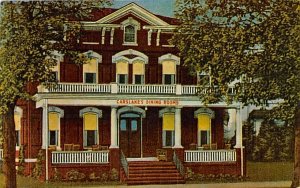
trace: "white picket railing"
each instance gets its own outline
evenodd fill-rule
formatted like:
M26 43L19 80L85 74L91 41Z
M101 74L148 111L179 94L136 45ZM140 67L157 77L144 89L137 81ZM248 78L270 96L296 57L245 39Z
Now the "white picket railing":
M199 86L195 85L168 85L160 84L162 85L154 84L155 85L149 84L119 84L115 83L107 84L95 84L73 83L60 83L56 84L53 84L53 86L48 88L42 85L38 86L38 92L45 93L53 92L54 93L111 93L118 94L116 93L133 94L156 94L189 95L195 95L200 92L205 93L207 92L209 88L205 88L200 91ZM232 95L235 94L235 90L232 86L228 88L228 94ZM217 87L214 89L218 89Z
M109 163L109 151L53 151L52 154L52 164L66 164L83 163L87 164L88 163Z
M3 149L0 149L0 160L3 160Z
M236 150L186 150L185 153L185 162L236 162Z
M109 84L88 84L70 83L58 83L60 84L52 85L54 86L49 88L49 92L85 92L102 93L110 93L111 91L111 85Z
M143 85L125 84L120 84L122 85L118 85L118 93L132 93L136 94L140 93L151 94L175 94L176 90L176 86L174 85Z

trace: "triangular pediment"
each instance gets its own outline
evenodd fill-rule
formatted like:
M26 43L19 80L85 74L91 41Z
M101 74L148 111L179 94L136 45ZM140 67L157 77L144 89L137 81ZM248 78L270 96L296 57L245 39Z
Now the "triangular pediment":
M127 5L108 15L104 17L97 21L96 22L96 23L103 24L109 24L119 19L128 15L129 14L131 14L146 22L150 25L161 26L166 26L171 25L166 22L158 17L147 10L141 7L134 3L131 3Z

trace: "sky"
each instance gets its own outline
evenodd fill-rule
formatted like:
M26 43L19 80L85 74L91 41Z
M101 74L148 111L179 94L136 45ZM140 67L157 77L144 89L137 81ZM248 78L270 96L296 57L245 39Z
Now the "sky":
M115 4L111 7L118 8L119 8L132 2L136 3L137 4L151 12L155 14L161 15L164 16L174 17L175 2L177 0L113 0L113 4Z

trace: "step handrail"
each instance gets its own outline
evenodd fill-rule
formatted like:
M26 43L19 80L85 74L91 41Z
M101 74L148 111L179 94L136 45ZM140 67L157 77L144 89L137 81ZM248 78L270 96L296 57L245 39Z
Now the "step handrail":
M173 161L177 169L183 178L185 177L185 171L184 166L182 162L177 155L175 151L174 150L173 157Z
M121 151L121 157L120 161L121 159L121 164L125 172L127 178L129 178L129 172L128 174L129 167L128 166L128 162L122 150Z

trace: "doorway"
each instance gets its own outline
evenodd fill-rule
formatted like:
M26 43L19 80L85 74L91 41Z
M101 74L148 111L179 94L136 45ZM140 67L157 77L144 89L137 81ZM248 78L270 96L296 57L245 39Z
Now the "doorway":
M123 152L126 157L129 158L137 158L141 157L141 140L142 142L141 135L141 115L137 113L130 112L128 113L124 113L120 115L119 127L120 141L120 148Z

